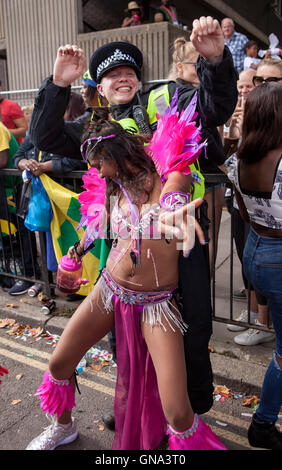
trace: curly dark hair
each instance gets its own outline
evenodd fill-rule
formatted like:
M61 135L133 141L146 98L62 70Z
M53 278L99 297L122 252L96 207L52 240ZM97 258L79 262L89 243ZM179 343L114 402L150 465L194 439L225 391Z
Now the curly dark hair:
M122 183L133 181L138 173L151 174L155 172L155 167L153 162L146 152L144 146L146 139L136 133L135 129L125 129L117 122L110 119L110 109L106 107L101 107L97 108L93 108L93 113L91 119L87 124L86 129L82 137L82 143L94 137L103 137L115 135L115 138L106 139L99 142L95 141L90 141L85 152L89 164L94 166L95 161L103 152L103 159L113 159L117 166L120 179ZM107 204L108 206L109 197L118 193L120 189L118 185L109 178L106 178L107 190Z

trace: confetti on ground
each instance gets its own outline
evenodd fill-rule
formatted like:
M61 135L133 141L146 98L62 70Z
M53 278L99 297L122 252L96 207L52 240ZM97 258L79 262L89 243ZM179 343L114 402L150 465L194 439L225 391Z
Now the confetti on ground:
M53 334L48 331L43 331L42 327L33 328L29 325L25 325L20 323L17 323L15 319L6 318L4 319L0 319L0 328L6 329L8 334L15 337L15 339L21 339L22 341L26 341L30 339L37 341L45 339L47 344L54 348L56 347L59 341L60 337L59 335ZM116 363L113 359L113 354L99 346L93 347L89 349L86 355L87 363L93 370L100 371L104 367L110 366L112 367L116 367ZM26 355L31 357L33 356L28 354Z
M98 359L111 362L113 358L113 355L109 352L107 350L103 350L102 347L98 346L97 347L93 347L89 349L87 353L87 357L91 359Z

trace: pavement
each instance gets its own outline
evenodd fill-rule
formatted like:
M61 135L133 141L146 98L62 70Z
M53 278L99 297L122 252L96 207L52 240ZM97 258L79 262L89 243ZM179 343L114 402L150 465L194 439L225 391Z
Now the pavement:
M213 321L213 333L210 341L211 359L214 375L214 384L219 385L224 385L233 390L249 395L260 395L263 379L272 356L273 350L275 345L274 341L250 347L236 345L233 339L238 333L233 333L227 330L225 322ZM11 296L0 287L0 319L13 318L18 322L35 328L40 327L52 334L61 335L69 319L75 311L80 302L67 302L56 290L56 308L52 314L46 316L41 310L43 305L38 298L31 298L27 294L19 296ZM221 226L219 237L219 245L216 266L215 300L214 309L216 317L228 320L230 309L230 217L227 211L223 211ZM233 289L236 290L242 287L241 267L234 248L234 262ZM233 300L233 318L236 318L247 305L246 301Z

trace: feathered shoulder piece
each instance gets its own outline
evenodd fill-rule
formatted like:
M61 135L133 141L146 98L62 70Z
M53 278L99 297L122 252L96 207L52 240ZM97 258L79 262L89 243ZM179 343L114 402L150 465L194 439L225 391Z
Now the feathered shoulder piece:
M193 164L201 152L202 148L206 146L206 141L201 143L201 128L197 126L195 120L198 114L196 113L197 97L197 92L193 97L187 108L180 113L177 111L178 95L177 89L170 105L165 113L158 121L157 128L150 143L147 148L159 175L164 182L167 178L167 175L174 171L179 171L187 175L191 173L189 165Z
M80 203L80 211L82 216L77 230L86 226L86 235L84 249L86 250L93 241L98 238L103 238L101 232L103 225L103 219L105 211L106 183L104 179L100 178L97 168L90 167L87 172L83 176L83 188L86 190L79 194L78 199Z

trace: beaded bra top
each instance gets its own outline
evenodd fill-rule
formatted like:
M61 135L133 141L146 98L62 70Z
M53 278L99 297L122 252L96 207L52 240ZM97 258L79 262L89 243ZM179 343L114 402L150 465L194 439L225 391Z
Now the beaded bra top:
M131 220L131 218L127 216L123 210L119 205L119 200L117 200L115 204L111 213L111 228L114 238L118 237L124 239L133 238L137 238L141 233L141 237L150 239L155 238L161 238L161 236L157 229L157 225L160 209L160 205L156 203L157 204L150 205L147 210L143 211L139 216L139 218L135 221Z

